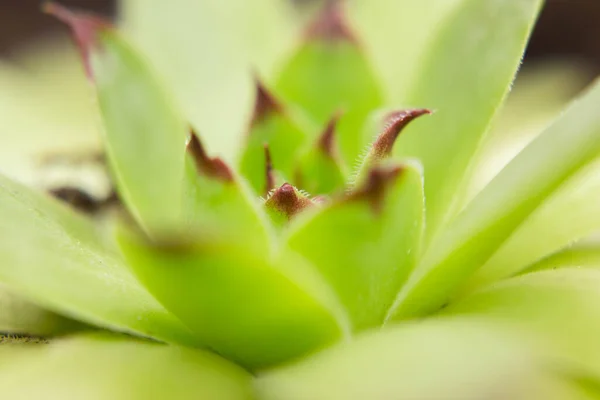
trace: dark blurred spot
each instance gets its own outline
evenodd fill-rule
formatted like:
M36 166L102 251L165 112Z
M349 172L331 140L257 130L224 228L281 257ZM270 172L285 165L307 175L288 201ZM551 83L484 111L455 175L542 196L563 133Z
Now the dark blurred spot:
M78 210L88 213L94 213L100 206L99 202L87 193L80 189L72 187L63 187L49 191L53 196L65 202Z
M66 32L66 27L55 19L40 12L43 1L39 0L0 0L0 56L4 55L12 49L31 40L39 38L50 32ZM114 16L116 12L116 0L57 0L60 4L70 8L96 12L105 15Z

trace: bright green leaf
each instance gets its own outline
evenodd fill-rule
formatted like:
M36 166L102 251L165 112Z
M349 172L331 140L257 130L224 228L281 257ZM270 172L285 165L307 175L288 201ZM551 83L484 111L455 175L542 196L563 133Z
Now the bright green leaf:
M205 345L230 359L234 360L249 368L261 368L299 356L334 342L343 334L328 288L316 277L312 267L289 251L271 260L268 254L256 254L235 245L212 240L191 244L184 248L152 246L130 233L123 231L120 237L120 244L137 276L162 303L196 333Z
M322 194L330 194L339 192L345 188L345 174L341 167L339 161L314 147L301 157L298 170L295 175L297 185L305 190L309 193Z
M464 281L486 262L501 245L520 225L531 214L565 182L600 155L600 114L596 111L600 100L600 83L569 108L567 112L517 156L469 205L425 254L421 263L402 291L398 313L398 317L411 317L434 311L443 305Z
M408 324L368 334L350 343L339 345L298 363L258 375L256 386L262 400L297 400L318 399L341 400L378 399L490 399L494 398L509 399L558 398L551 391L537 392L540 374L532 349L517 341L498 324L474 319L440 319L430 321Z
M465 174L491 120L508 91L519 64L528 37L541 5L542 0L462 0L442 22L434 37L427 45L427 51L420 60L409 60L418 64L418 74L412 77L412 83L402 97L402 105L413 107L426 107L436 111L434 115L415 122L408 132L400 137L395 149L398 155L414 157L423 161L425 173L425 190L427 202L427 243L455 215L465 184Z
M3 397L13 399L88 399L92 400L147 399L195 399L250 400L254 398L250 375L240 368L215 355L202 351L139 341L123 338L115 338L89 335L56 341L48 345L38 345L33 347L0 349L3 361L0 365L0 382Z
M251 124L243 151L240 158L240 172L249 182L259 197L267 193L265 144L268 146L274 170L281 174L285 180L290 181L294 178L294 168L299 154L307 140L307 136L303 129L302 123L296 120L294 112L290 109L267 111L266 115L258 116L255 121Z
M25 188L0 177L0 260L0 283L25 296L37 304L65 315L76 317L91 324L179 343L194 344L195 340L181 323L164 310L136 281L113 248L106 244L106 240L92 222L76 214L56 201L31 192Z
M296 185L309 193L324 195L338 192L345 188L348 174L339 154L339 138L338 121L342 114L335 114L329 121L320 134L306 150L300 155L294 174L294 181Z
M363 329L381 324L398 291L412 269L419 254L424 214L424 203L421 172L417 165L400 165L400 174L390 182L382 183L388 187L378 189L386 191L383 199L359 198L335 202L293 228L288 240L290 247L311 261L334 289L347 309L355 329ZM384 204L373 204L379 200Z
M361 129L370 111L382 105L383 100L374 74L359 46L349 38L310 38L300 46L296 53L282 70L276 85L277 93L289 102L302 106L319 125L324 126L334 113L340 111L344 112L338 123L339 133L338 137L342 157L347 165L352 165L368 141L363 138Z

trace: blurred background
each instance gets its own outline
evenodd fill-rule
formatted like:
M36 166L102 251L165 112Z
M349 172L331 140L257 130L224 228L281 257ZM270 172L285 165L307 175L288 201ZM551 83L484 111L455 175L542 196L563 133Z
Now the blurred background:
M58 153L72 149L92 153L98 150L98 126L91 122L97 120L96 111L87 101L89 92L73 47L66 38L67 29L54 19L41 13L39 0L0 0L0 129L0 171L28 184L48 186L48 179L55 180L50 186L61 186L60 179L68 179L72 184L83 186L95 181L102 183L85 189L96 197L108 196L109 182L96 178L101 173L95 168L79 165L77 169L89 171L75 178L60 171L40 176L40 170L49 170L39 158L40 152L51 148ZM474 195L516 154L544 128L560 109L600 73L600 0L547 0L526 55L522 70L502 114L496 121L480 154L482 168L477 168L469 192ZM117 0L59 0L65 6L96 12L116 18L119 11ZM215 127L202 126L206 114L214 117L213 102L191 97L189 114L199 115L193 122L206 132ZM209 143L215 152L231 147L231 141L243 122L230 125L228 140L219 139ZM196 73L200 67L222 69L222 65L203 65L208 56L201 57L193 66L179 64L178 68L192 68L181 75ZM148 0L131 0L124 2L140 10L158 5ZM290 0L299 14L317 0ZM182 92L205 92L207 81L188 91L188 82L182 82ZM222 86L212 90L217 94L234 88L239 83L229 82L231 88L222 88L223 80L211 79ZM203 40L206 52L207 38L193 38L194 45ZM155 32L156 40L160 41L162 32ZM230 91L230 99L241 97ZM215 70L206 70L205 75L215 74ZM171 58L178 59L178 54L170 54ZM221 120L231 119L229 114ZM167 4L160 3L167 10Z
M597 75L600 69L600 0L548 0L532 39L526 61L534 61L552 58L570 58L584 63L591 69L590 74ZM50 34L64 31L64 26L39 12L40 0L0 0L0 56L5 56L21 46ZM116 0L61 0L61 4L114 16L117 11ZM317 0L290 0L302 7L306 4Z

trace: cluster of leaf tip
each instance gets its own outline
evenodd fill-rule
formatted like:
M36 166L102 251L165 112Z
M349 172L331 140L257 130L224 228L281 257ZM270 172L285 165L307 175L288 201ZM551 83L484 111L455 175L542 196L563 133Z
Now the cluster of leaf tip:
M130 218L116 224L116 235L58 203L0 176L0 283L44 305L42 335L68 319L54 319L52 311L110 330L204 350L186 349L121 338L104 341L82 337L41 355L52 366L72 362L94 373L78 375L104 390L114 382L134 387L138 398L164 381L146 378L178 367L168 388L183 398L201 393L240 390L230 397L208 394L205 398L318 399L381 398L478 398L591 398L566 395L546 396L556 388L597 390L600 373L600 278L597 246L569 245L599 230L600 84L591 89L504 167L480 192L468 198L466 189L488 126L509 89L541 0L465 0L435 2L438 20L430 19L429 3L411 2L435 28L401 45L419 63L397 78L405 93L390 94L381 62L375 70L358 35L345 17L341 1L329 1L275 76L255 77L255 108L236 161L211 156L210 141L201 141L170 94L161 83L164 76L113 27L94 16L77 14L51 3L45 9L71 26L95 91L104 126L106 156L119 197ZM392 12L389 21L404 28L409 17ZM0 378L2 388L14 378L3 369ZM389 112L396 100L413 108ZM32 372L27 362L17 362L17 371ZM395 8L396 1L380 1L378 6ZM110 360L111 369L96 365L96 360ZM368 8L371 2L343 3ZM115 380L114 367L126 375Z
M432 112L426 109L414 109L390 112L383 119L379 132L362 132L367 110L371 111L378 101L379 89L362 53L358 42L344 18L340 2L330 2L305 32L305 41L274 86L294 106L289 106L270 92L266 85L257 79L255 107L245 145L240 158L240 171L257 193L266 197L265 206L277 225L310 207L326 204L334 197L334 201L352 198L377 184L369 181L380 175L378 165L391 156L393 147L399 134L413 119ZM351 80L347 77L338 78L322 68L323 52L328 52L327 61L338 67L349 65L364 73L354 73ZM304 99L311 99L306 110L297 106L306 104ZM321 102L318 109L311 110L315 101ZM354 89L359 96L345 95ZM378 134L372 143L367 144L374 134ZM320 93L310 93L316 88Z
M222 354L252 368L273 365L360 330L382 324L417 250L423 215L421 168L415 160L394 160L391 156L397 137L411 121L431 111L418 108L387 113L375 130L365 123L374 110L383 104L380 86L360 46L344 18L340 2L329 2L306 30L303 41L275 81L268 86L255 77L256 96L253 113L236 168L208 154L200 139L176 110L149 67L108 23L91 16L76 14L51 2L45 9L71 26L88 74L95 86L105 126L107 156L119 195L136 224L121 224L117 234L120 249L139 279L162 304L190 327L203 343ZM370 265L380 278L367 271L361 255L370 244L361 237L339 237L339 229L361 229L376 241ZM367 274L386 282L377 287L359 287ZM216 281L222 282L221 292L199 289ZM402 274L395 273L397 263L405 264ZM402 236L407 238L401 246L391 244ZM354 265L355 273L342 272L348 265ZM220 313L231 315L228 323L219 318ZM325 242L333 247L324 254L322 248ZM256 323L266 318L271 324ZM248 338L255 343L248 349Z

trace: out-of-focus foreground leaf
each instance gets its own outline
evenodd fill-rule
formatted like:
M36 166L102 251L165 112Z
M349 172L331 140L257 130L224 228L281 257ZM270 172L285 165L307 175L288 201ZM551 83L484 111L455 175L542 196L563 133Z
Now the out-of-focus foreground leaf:
M598 340L600 333L600 270L596 268L565 268L535 272L509 279L484 288L452 304L442 312L452 314L473 314L496 318L531 331L539 344L547 347L549 353L566 359L576 368L581 368L599 379L600 375L600 346Z
M346 323L340 316L340 308L331 292L310 264L291 252L285 252L274 257L262 249L249 249L227 241L223 238L210 238L181 245L157 244L148 243L124 229L119 236L119 242L128 261L141 281L158 300L190 327L205 345L232 360L252 369L267 367L305 354L333 343L345 335Z
M56 341L48 345L23 346L0 349L0 382L3 397L14 399L87 399L91 400L110 399L146 399L155 398L241 400L253 399L251 377L240 368L208 352L120 338L95 336L90 335Z
M339 345L296 364L258 375L256 386L262 400L297 400L320 399L338 400L379 399L442 399L455 398L463 400L500 398L504 399L563 398L550 382L546 381L533 349L522 343L499 325L489 321L472 319L442 319L423 322L411 323L381 331L367 334L350 343Z

